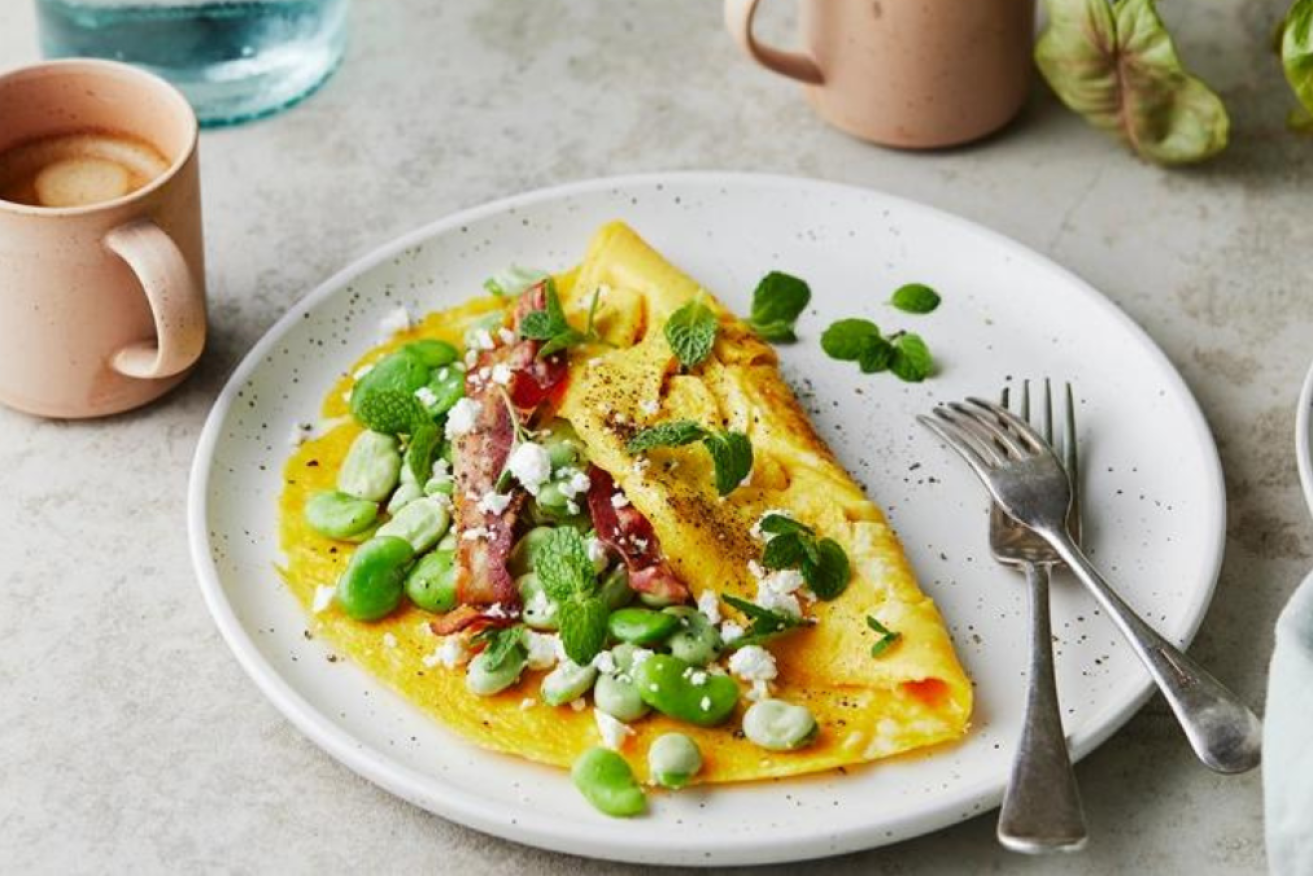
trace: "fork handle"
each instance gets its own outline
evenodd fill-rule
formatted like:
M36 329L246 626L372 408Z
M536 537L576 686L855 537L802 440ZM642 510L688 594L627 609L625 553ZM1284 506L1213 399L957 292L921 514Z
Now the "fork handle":
M1119 628L1150 673L1186 734L1193 749L1202 762L1219 773L1239 773L1257 767L1261 756L1261 724L1253 712L1230 691L1200 666L1163 638L1146 623L1113 591L1066 532L1055 529L1037 530L1055 549L1075 575L1090 591Z
M1032 618L1031 629L1029 686L1024 726L999 816L997 834L1000 843L1011 850L1028 853L1080 850L1085 844L1087 833L1079 791L1071 764L1061 718L1053 661L1049 599L1050 566L1026 563L1025 568Z

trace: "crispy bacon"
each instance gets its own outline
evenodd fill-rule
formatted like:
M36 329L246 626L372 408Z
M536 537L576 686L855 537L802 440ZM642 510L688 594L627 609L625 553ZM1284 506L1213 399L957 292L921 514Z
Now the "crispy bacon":
M520 411L533 411L545 403L554 407L560 402L560 396L565 389L568 364L562 352L545 358L538 358L540 342L526 339L518 342L510 353L507 364L512 370L512 379L506 390L514 404Z
M607 472L594 465L589 468L590 485L587 498L594 526L601 541L621 556L630 573L630 585L634 590L662 597L677 602L689 601L690 596L688 589L675 575L662 555L659 542L651 524L645 516L630 504L616 509L613 499L617 491L613 480Z
M498 626L506 626L514 622L514 618L503 612L493 615L487 613L485 609L474 605L461 605L429 623L429 628L435 635L444 636L460 632L471 627L484 628Z

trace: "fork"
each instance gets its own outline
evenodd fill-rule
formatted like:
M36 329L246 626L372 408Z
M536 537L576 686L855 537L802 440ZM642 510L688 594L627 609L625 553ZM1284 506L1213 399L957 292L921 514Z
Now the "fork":
M998 562L1022 569L1028 585L1031 619L1030 672L1024 724L998 820L997 835L1000 843L1011 850L1029 853L1079 850L1085 846L1087 835L1083 809L1064 734L1055 679L1050 624L1049 591L1051 570L1062 561L1054 549L1043 539L1007 515L997 503L991 503L989 537L992 555ZM1067 384L1063 442L1063 460L1073 494L1067 528L1074 541L1079 542L1081 529L1075 415L1071 386ZM1043 433L1045 441L1053 447L1053 408L1050 382L1044 381ZM1031 421L1030 384L1026 380L1022 386L1020 418ZM1002 405L1009 406L1008 389L1003 390Z
M967 462L1005 512L1044 539L1112 619L1150 673L1179 722L1197 756L1210 768L1221 773L1240 773L1258 765L1261 754L1261 725L1256 716L1229 690L1145 623L1109 586L1068 533L1067 524L1073 497L1070 482L1054 452L1029 425L996 403L969 397L965 403L954 402L936 407L932 417L921 416L917 419L940 437Z

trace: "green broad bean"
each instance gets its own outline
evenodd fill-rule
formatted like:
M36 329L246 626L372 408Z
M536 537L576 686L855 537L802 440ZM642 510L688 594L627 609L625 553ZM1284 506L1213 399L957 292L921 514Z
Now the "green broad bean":
M679 628L670 636L667 645L671 654L696 666L706 666L719 656L724 646L718 631L700 611L684 606L665 608L665 613L673 615L679 619Z
M388 514L395 517L402 508L414 501L424 496L423 490L413 482L409 483L403 482L396 488L388 502L386 509Z
M455 346L447 342L435 339L422 339L406 344L402 349L419 360L428 368L436 368L450 364L458 358L459 353Z
M548 597L537 575L531 572L519 576L516 580L522 603L522 619L527 626L537 630L557 630L559 625L558 615L559 605Z
M529 530L516 542L509 556L508 567L512 575L519 576L534 571L537 553L545 542L551 535L552 527L538 526Z
M354 620L371 621L386 616L396 608L401 598L407 567L414 555L412 546L404 539L388 536L374 537L357 548L337 584L336 597L346 614Z
M330 538L343 539L363 532L376 520L378 513L377 503L336 491L326 491L315 494L306 504L303 512L307 524L315 531Z
M431 496L441 494L449 497L453 495L454 491L454 479L449 475L443 475L441 476L435 476L427 480L423 486L422 490L425 495Z
M659 712L670 717L700 726L714 726L722 723L730 717L739 698L739 686L729 676L707 673L702 678L695 674L702 671L684 661L669 655L655 654L632 668L631 673L643 700ZM694 684L695 677L702 683Z
M664 733L654 741L648 751L648 763L651 776L660 785L670 789L677 790L687 785L689 781L702 768L702 758L699 748L693 740L684 733Z
M623 608L611 613L608 618L608 630L613 637L623 642L646 646L659 643L667 639L679 626L679 619L667 613L641 608Z
M566 659L559 664L543 677L540 687L540 697L543 702L551 706L563 706L585 695L593 686L598 677L598 672L592 665L580 666Z
M446 502L429 497L415 499L400 509L397 514L379 528L377 536L395 536L407 539L417 554L431 549L447 531L450 524L450 515Z
M632 669L634 652L640 647L630 643L622 642L609 649L617 670L624 673L628 673Z
M360 404L373 393L384 390L395 391L410 396L430 381L430 370L419 357L403 349L387 355L375 363L371 369L353 385L351 399L351 413L360 420Z
M455 552L459 545L459 538L455 528L451 527L444 536L440 538L436 546L436 550L441 550Z
M545 434L540 438L540 442L547 451L554 471L570 466L578 466L582 459L583 443L567 420L557 419L551 422L545 430Z
M763 699L752 705L744 714L742 728L746 738L757 746L770 750L781 751L798 749L807 745L815 739L819 731L817 723L811 712L806 707L775 699Z
M479 696L492 696L508 688L517 682L526 665L527 655L522 645L517 645L495 670L488 668L488 651L482 652L469 662L466 674L466 687L472 693Z
M676 599L658 594L643 592L638 593L639 601L645 606L656 609L662 609L679 604Z
M541 487L535 499L535 503L540 509L553 514L567 514L569 501L558 483L549 482Z
M449 467L454 469L456 453L454 441L444 440L439 453L439 458L447 462Z
M635 684L630 676L617 673L607 673L597 678L593 691L593 698L596 708L623 722L630 722L647 715L651 708L642 700Z
M630 587L628 570L623 564L619 564L604 576L599 587L599 595L606 604L610 611L615 611L628 605L633 600L634 592Z
M432 394L431 404L424 404L429 414L436 417L449 411L465 394L465 372L452 365L440 367L434 370L432 378L427 382L427 388ZM444 442L439 455L451 462L451 442Z
M646 808L646 796L625 759L614 751L600 747L593 747L584 752L574 763L571 773L572 779L576 787L590 804L603 813L615 817L631 817L643 813Z
M457 605L456 588L456 571L453 551L437 550L422 557L411 570L405 581L405 593L418 608L434 613L442 613L452 610Z
M337 477L337 486L339 491L358 498L376 502L386 499L399 482L402 465L402 457L395 437L367 430L361 433L353 442L347 453Z

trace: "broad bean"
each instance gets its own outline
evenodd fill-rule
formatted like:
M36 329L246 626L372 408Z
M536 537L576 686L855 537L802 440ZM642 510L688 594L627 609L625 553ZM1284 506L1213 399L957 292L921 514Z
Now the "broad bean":
M351 404L351 413L359 419L360 403L371 394L383 390L395 391L409 396L429 382L430 370L419 357L402 348L378 360L368 372L356 381L352 389Z
M428 389L432 394L431 404L425 405L426 410L435 417L448 411L465 395L465 373L453 366L444 366L436 369L427 384ZM440 456L451 462L451 442L444 442Z
M752 705L745 713L743 719L743 730L747 739L760 747L770 750L792 750L806 746L815 739L818 733L818 726L814 717L806 707L775 699L763 699Z
M672 789L678 789L687 785L689 781L702 767L702 758L699 748L693 740L685 734L672 732L661 735L651 745L648 752L648 763L651 776L661 786Z
M618 640L644 646L660 643L669 637L679 626L679 619L672 615L644 608L623 608L609 614L607 623L610 634Z
M540 441L547 451L553 470L558 470L568 466L577 466L582 458L582 442L568 420L556 419L550 423Z
M607 673L597 678L593 691L594 705L600 710L621 721L630 722L645 716L651 709L643 700L631 676L619 673Z
M417 484L404 482L396 488L388 502L386 509L389 515L395 517L402 508L425 495L423 491Z
M513 575L520 576L534 571L537 553L545 542L551 536L552 527L539 526L531 529L518 540L511 551L508 562L508 567Z
M377 518L378 508L375 502L362 499L337 491L325 491L315 495L305 504L304 515L307 524L317 532L330 538L343 539L360 533L367 529Z
M429 368L436 368L450 364L458 358L458 351L452 344L436 339L422 339L405 345L402 349L416 358Z
M738 700L739 690L737 683L727 676L705 672L678 658L669 655L655 654L632 668L631 673L640 695L645 702L664 715L700 726L712 726L722 723L730 717Z
M389 536L374 537L357 548L337 584L336 598L348 616L356 620L366 621L375 620L392 612L400 602L407 565L414 556L414 550L406 540Z
M609 610L614 611L624 607L632 601L635 592L629 587L629 573L624 564L619 564L604 576L600 584L599 595L607 605Z
M540 630L556 630L559 625L558 617L559 605L548 597L537 575L532 572L519 576L516 580L523 608L522 618L529 627Z
M395 536L407 539L417 554L432 548L447 531L450 523L450 516L446 503L440 500L429 497L414 500L402 507L394 517L378 529L377 536Z
M564 660L543 677L540 688L540 698L547 704L553 706L561 706L569 703L586 694L598 678L598 670L591 665L580 666L568 660Z
M405 591L413 603L423 610L438 613L450 611L456 606L456 572L453 552L438 550L423 556L411 570L405 581Z
M625 759L614 751L600 747L593 747L584 752L574 763L571 774L575 786L594 807L605 814L615 817L631 817L642 813L646 807L645 794Z
M366 430L355 439L348 451L337 477L337 486L339 491L358 498L376 502L386 499L398 483L402 466L402 457L395 437L376 432Z
M490 696L499 693L517 682L526 665L527 655L522 645L516 645L497 668L488 668L488 651L483 651L472 660L467 667L466 684L468 690L478 696Z
M670 636L667 645L672 655L697 666L706 666L718 657L723 649L723 643L717 630L699 610L683 606L666 608L665 613L673 615L679 619L679 628Z

